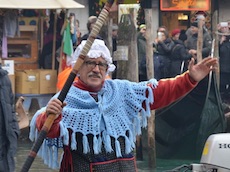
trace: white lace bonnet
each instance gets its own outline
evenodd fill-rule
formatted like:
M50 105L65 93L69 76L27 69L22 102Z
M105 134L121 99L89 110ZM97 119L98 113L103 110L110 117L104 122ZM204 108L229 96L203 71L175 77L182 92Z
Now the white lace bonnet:
M93 58L103 57L106 61L108 65L108 72L113 72L115 70L116 66L113 64L112 63L112 57L111 57L109 49L108 49L103 40L95 39L87 55L88 57ZM73 58L73 65L76 62L78 57L79 57L82 50L86 42L86 40L83 40L79 46L77 48L74 53Z

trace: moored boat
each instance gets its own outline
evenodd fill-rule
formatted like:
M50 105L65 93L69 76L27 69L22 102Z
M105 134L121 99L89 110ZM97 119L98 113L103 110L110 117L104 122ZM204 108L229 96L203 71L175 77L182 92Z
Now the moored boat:
M155 125L156 137L156 153L158 158L163 158L172 159L176 158L187 159L199 159L202 153L203 148L206 140L211 134L225 132L226 130L226 121L223 110L220 96L219 91L217 87L217 81L215 73L210 73L210 75L208 76L197 85L197 87L184 97L173 104L160 110L156 111Z

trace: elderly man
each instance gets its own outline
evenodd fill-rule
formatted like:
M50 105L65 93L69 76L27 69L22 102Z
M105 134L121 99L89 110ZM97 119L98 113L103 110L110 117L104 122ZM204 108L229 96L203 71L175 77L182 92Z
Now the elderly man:
M187 39L186 46L189 51L190 54L194 56L198 55L197 54L197 49L198 33L198 22L195 22L191 23L191 28L190 26L191 33L192 35ZM212 39L210 35L205 31L203 29L203 42L202 53L202 57L204 58L209 56L211 52L212 43Z
M47 106L38 111L34 116L31 123L31 138L35 134L37 129L40 130L49 114L55 114L56 118L54 123L49 132L47 140L43 144L41 154L46 161L50 166L55 167L55 160L57 160L57 149L63 145L64 153L62 157L60 171L67 172L73 171L78 172L92 171L97 172L119 172L123 171L128 172L133 172L137 171L133 150L135 146L135 139L137 135L141 134L141 127L147 127L147 119L150 115L150 110L156 109L166 106L182 97L194 88L200 80L202 80L217 64L216 58L207 58L194 66L194 60L191 60L188 71L172 79L165 79L158 82L154 79L138 83L117 79L113 80L109 79L105 80L106 75L115 69L108 49L102 40L96 39L92 45L79 71L78 80L74 82L67 95L64 104L56 98L58 94L54 96ZM86 41L83 41L78 47L75 52L75 57L78 57Z

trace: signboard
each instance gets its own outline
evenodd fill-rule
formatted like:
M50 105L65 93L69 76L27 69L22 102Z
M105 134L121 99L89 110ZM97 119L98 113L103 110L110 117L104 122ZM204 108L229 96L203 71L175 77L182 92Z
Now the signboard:
M6 70L8 73L8 75L14 75L14 60L4 60L2 65L2 69Z
M208 11L210 8L210 0L161 0L160 3L160 7L162 11Z
M124 61L128 61L128 46L117 46L117 51L114 52L113 56L113 60L116 61L123 60Z

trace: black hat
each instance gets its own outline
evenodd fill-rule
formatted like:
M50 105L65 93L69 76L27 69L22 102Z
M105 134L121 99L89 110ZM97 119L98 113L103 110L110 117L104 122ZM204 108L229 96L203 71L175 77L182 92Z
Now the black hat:
M187 39L186 31L185 30L181 30L179 38L180 41L181 39L184 43L185 39L186 41Z
M194 22L190 24L192 25L190 26L198 27L198 22Z

